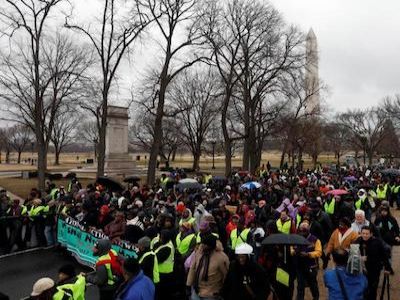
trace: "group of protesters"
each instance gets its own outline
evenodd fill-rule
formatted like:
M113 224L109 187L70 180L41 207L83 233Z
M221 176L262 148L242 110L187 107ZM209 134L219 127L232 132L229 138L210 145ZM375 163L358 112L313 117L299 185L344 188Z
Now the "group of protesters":
M125 190L116 190L98 182L83 188L77 178L72 178L67 188L49 183L45 195L34 188L24 203L8 198L5 192L0 192L1 215L0 236L4 252L18 251L27 247L56 245L56 218L74 218L88 230L96 229L109 237L97 242L93 250L98 259L94 273L75 276L73 281L81 287L83 281L99 286L100 299L191 299L195 300L238 299L267 299L270 294L277 299L292 299L295 294L298 300L305 299L305 289L309 288L313 299L320 299L319 270L332 266L337 266L324 272L324 281L330 299L376 299L382 271L386 276L393 273L391 262L392 247L400 243L398 223L392 215L393 209L400 208L400 177L384 175L377 171L360 168L304 171L271 169L269 164L253 174L238 171L228 178L217 177L210 174L196 174L195 178L203 188L177 188L180 180L187 176L181 169L162 175L154 186L141 185L136 182L128 185ZM48 277L35 284L31 299L84 299L84 293L68 285L70 298L58 298L54 295L63 291ZM122 261L111 247L121 240L134 244L138 250L137 256ZM302 236L308 243L262 243L267 238L279 233L287 235L296 234ZM54 298L47 298L39 296L50 290ZM360 266L353 261L358 254Z

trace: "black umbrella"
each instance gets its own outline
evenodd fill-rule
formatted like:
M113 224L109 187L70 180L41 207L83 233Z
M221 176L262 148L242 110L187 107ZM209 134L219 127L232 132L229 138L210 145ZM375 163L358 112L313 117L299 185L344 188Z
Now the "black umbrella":
M127 183L135 183L141 180L140 177L136 176L129 176L125 177L123 181Z
M97 178L96 182L101 185L105 187L109 190L113 192L119 191L123 191L124 189L124 187L117 181L113 179L108 177L101 176Z
M400 170L398 169L394 169L388 168L390 169L387 169L380 171L383 175L387 175L400 176Z
M197 182L181 182L176 185L176 190L180 191L187 190L202 190L204 186Z
M310 242L302 236L297 234L271 234L262 241L262 245L292 245L303 246L310 245Z

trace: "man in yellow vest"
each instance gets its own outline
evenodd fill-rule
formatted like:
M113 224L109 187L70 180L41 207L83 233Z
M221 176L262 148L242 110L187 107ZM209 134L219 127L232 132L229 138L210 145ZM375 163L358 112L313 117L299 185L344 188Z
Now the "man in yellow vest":
M111 241L106 239L100 239L95 245L93 249L93 255L99 257L96 266L96 271L92 273L88 274L86 278L87 282L97 285L99 289L100 300L110 300L114 299L114 294L118 286L118 281L122 279L118 273L117 275L114 269L113 271L111 260L118 254L113 250L111 248Z
M196 236L192 228L192 227L191 223L187 222L185 222L180 226L180 230L176 238L176 245L177 251L181 256L184 259L191 254L196 245Z
M75 269L73 265L67 264L61 267L58 272L58 279L57 290L60 296L64 294L66 295L70 295L70 297L66 299L75 300L84 300L85 298L86 284L86 280L84 276L80 275L76 276ZM57 294L52 299L56 300ZM66 300L63 297L59 299Z
M35 199L32 201L32 205L28 213L31 223L30 230L34 227L36 235L37 241L38 246L47 246L47 243L46 238L44 232L45 228L45 224L44 213L45 207L42 203L42 199ZM31 246L33 246L32 243Z
M295 226L292 220L288 215L288 209L286 208L282 210L280 216L276 222L277 229L280 233L289 234L293 232L295 227Z
M160 280L159 276L158 261L155 252L150 249L150 242L151 242L149 237L145 236L138 240L137 246L139 250L138 254L139 258L139 263L142 270L144 274L152 280L154 284L158 284Z
M387 200L388 184L386 183L383 183L379 184L376 190L377 200L376 206L379 207L382 201Z
M174 274L175 248L173 244L171 239L172 235L171 231L163 229L160 233L160 241L156 250L154 251L157 257L158 263L158 268L160 276L159 289L159 300L166 300L173 299L173 294L175 290L176 279L174 278Z
M251 240L250 234L250 230L249 228L245 228L244 224L244 220L240 219L238 223L236 228L231 231L229 243L232 250L235 250L237 246L241 245L243 243L249 243L247 242Z

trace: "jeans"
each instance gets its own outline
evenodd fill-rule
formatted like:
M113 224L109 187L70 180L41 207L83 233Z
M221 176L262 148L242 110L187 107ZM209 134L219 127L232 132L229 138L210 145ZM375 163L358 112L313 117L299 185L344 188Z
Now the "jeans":
M55 243L54 226L50 225L46 225L45 228L44 233L46 238L47 244L47 246L53 246Z
M315 300L319 299L319 292L317 278L318 269L316 268L309 269L307 268L302 268L297 270L297 279L298 283L297 288L297 300L304 300L306 283L309 287L313 298L313 300Z

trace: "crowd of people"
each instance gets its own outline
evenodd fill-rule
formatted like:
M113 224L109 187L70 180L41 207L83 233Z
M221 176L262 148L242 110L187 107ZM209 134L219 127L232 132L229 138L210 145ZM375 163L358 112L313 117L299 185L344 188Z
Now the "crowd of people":
M324 284L328 290L329 299L376 299L382 271L386 276L393 273L391 262L392 247L400 243L399 226L392 214L394 208L400 209L400 176L384 176L381 172L360 168L306 171L271 169L268 163L253 174L238 171L228 179L207 174L197 174L195 178L199 185L178 184L187 175L181 170L162 175L154 186L128 184L125 190L117 190L104 184L95 183L82 188L77 178L73 178L67 188L49 183L45 195L34 188L25 202L9 199L4 191L0 191L0 239L5 253L36 246L52 246L56 244L56 217L70 217L76 219L84 228L101 230L109 239L98 241L93 250L98 259L94 273L76 275L71 271L66 289L63 281L57 285L51 278L42 278L34 285L31 299L84 299L83 282L99 286L100 299L190 299L194 300L241 299L267 299L270 294L277 299L292 299L294 295L300 300L305 299L305 289L309 288L313 299L320 299L320 285L317 274L324 268ZM123 239L137 246L139 256L122 261L111 247L112 243ZM280 234L289 236L289 242L263 243L266 238ZM299 234L304 242L290 241L291 234ZM336 267L327 270L328 265Z

